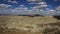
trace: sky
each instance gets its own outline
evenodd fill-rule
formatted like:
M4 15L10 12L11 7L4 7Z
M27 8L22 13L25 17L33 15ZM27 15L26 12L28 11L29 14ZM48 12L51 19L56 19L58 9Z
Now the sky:
M34 14L43 15L60 15L60 0L0 0L0 14L6 14L19 15L36 15Z

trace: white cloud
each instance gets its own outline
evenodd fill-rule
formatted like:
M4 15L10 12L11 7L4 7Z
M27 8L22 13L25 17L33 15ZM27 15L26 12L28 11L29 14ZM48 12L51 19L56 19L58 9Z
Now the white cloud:
M38 10L42 8L46 8L48 6L46 1L45 3L44 0L26 0L30 3L28 4L37 4L38 6L31 7L33 8L31 9ZM37 1L37 2L36 3L36 1Z
M47 7L49 5L42 5L39 7Z
M56 11L51 9L48 11L52 11L50 12L54 11Z
M60 10L60 6L59 6L55 8L57 9L55 10Z
M4 4L0 4L0 9L1 9L4 8L2 9L7 8L12 6L10 5Z
M46 4L46 2L39 2L40 5L42 5Z
M44 8L48 6L47 4L48 3L43 1L41 2L31 2L28 4L36 4L39 5L34 7L36 8Z
M39 4L36 2L31 2L28 4Z
M39 2L44 0L27 0L27 2L34 2L38 1Z
M1 13L6 14L21 14L19 15L23 14L25 15L29 14L27 15L32 14L46 14L44 10L42 8L42 10L38 8L41 8L41 6L36 6L32 7L32 9L31 10L24 6L25 5L20 5L19 7L12 9L8 9L0 10L0 15ZM3 4L2 6L4 6L5 5L6 7L10 7L10 5L8 5ZM52 11L52 10L51 9L51 11Z
M19 3L16 1L11 1L11 3Z
M30 2L33 4L37 4L37 6L31 7L33 12L34 13L44 15L42 14L46 14L46 11L43 9L46 9L47 5L48 7L47 3L42 1L43 2L34 3L36 2Z
M21 14L19 15L24 14L28 14L26 13L30 10L28 8L23 5L20 5L20 6L12 10L12 12L16 14Z
M26 0L29 2L35 2L37 0Z
M29 4L38 4L42 5L43 4L47 4L47 3L43 1L39 2L41 1L34 2L30 1L32 2L29 2Z
M56 14L59 15L60 15L60 6L56 7Z
M23 6L25 5L21 5L19 6Z
M41 7L37 6L35 6L31 8L35 9L39 9Z
M13 13L22 15L21 14L27 15L32 14L39 14L39 10L37 9L31 8L33 9L29 9L23 5L20 5L20 6L10 11Z
M45 10L48 5L39 5L37 6L32 7L32 9L41 9L45 8Z
M11 9L12 5L4 4L0 4L0 14L8 14L12 13L12 10L14 9Z
M17 3L15 4L19 3L15 0L11 1L13 0L3 0L11 3Z
M23 5L21 5L19 7L13 9L12 8L9 8L9 9L5 9L11 6L10 5L0 4L0 8L1 8L0 10L0 14L27 14L28 13L29 9ZM2 9L3 7L4 9ZM2 9L2 10L1 9Z
M28 8L23 5L21 5L15 9L20 10L24 11L28 9Z
M56 15L56 10L51 9L47 11L47 15Z

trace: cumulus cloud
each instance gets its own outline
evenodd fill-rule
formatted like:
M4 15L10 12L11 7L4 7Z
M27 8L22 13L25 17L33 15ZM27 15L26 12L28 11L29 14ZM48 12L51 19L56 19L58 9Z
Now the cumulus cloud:
M9 6L10 8L10 5L2 4L0 4L0 9L1 7L0 12L0 14L14 14L23 15L24 13L24 15L28 13L29 9L23 5L20 5L20 6L13 9L11 8L7 9ZM3 8L3 9L2 10L2 8Z
M55 14L53 13L57 10L53 10L51 8L48 12L52 14Z
M0 3L0 7L1 9L0 10L0 14L12 14L23 15L35 14L41 14L42 13L43 14L45 12L41 12L39 8L42 6L35 6L31 8L33 9L29 9L23 5L20 5L20 6L13 9L10 8L8 9L5 8L11 7L11 5L1 4ZM2 10L1 10L3 7L5 9Z
M12 7L12 5L4 4L0 4L0 14L12 14L12 10L14 10L10 7Z
M46 11L43 9L47 9L45 8L48 7L47 3L43 1L39 2L41 1L36 2L38 3L34 2L30 2L30 4L36 4L38 5L33 7L32 8L33 13L38 14L42 14L40 15L45 14L46 14ZM41 10L42 10L42 11L41 12Z
M51 14L52 11L52 14L54 10L48 10L51 12L46 11L48 12L46 13L47 12L42 9L41 8L40 10L41 6L35 6L31 8L33 9L29 9L23 5L20 5L20 6L13 9L6 9L0 10L0 14L15 14L20 15L24 15L37 14L41 15L46 14ZM10 7L10 5L2 4L1 6L8 7L6 8Z
M39 13L38 9L34 9L33 7L33 9L29 9L23 5L20 5L20 6L13 9L9 9L1 10L0 13L1 15L1 13L6 14L13 14L22 15L26 15L35 14L39 14Z
M59 6L55 8L57 9L55 10L60 10L60 6Z
M49 5L41 5L41 7L47 7Z
M31 2L28 4L36 4L39 5L34 7L36 8L44 8L48 6L47 4L48 3L43 1L41 2ZM36 0L36 1L37 1L38 0Z
M31 3L29 4L38 4L40 1L40 4L43 3L44 0L28 0L26 1Z
M11 1L13 0L3 0L11 3L17 3L15 4L19 3L15 0Z
M20 5L22 7L26 7L24 5Z
M46 11L45 10L45 15L51 16L56 15L56 10L50 9Z
M14 14L25 15L26 15L29 10L28 8L23 5L20 5L20 6L13 9L12 12Z
M44 8L45 10L48 5L46 4L48 3L43 1L45 0L28 0L26 1L30 3L28 4L36 4L38 6L34 6L31 8L33 13L38 14L40 14L43 13L41 14L45 13ZM41 10L42 8L43 12L39 10Z
M23 5L18 6L20 7L14 8L18 10L26 11L28 8Z
M12 9L2 9L1 11L0 9L0 14L13 14L12 11Z
M47 3L43 1L41 2L37 1L39 2L31 2L28 4L38 4L42 5L43 4L47 4Z
M34 3L30 2L29 4L39 4L36 2L32 2Z
M56 8L56 15L60 15L60 6L59 6L57 7Z
M27 2L34 2L39 1L39 2L44 0L27 0Z
M32 9L47 9L45 8L49 5L40 5L32 7Z
M43 2L45 0L28 0L26 1L30 3L28 4L39 4L39 2Z
M19 3L16 1L11 1L11 3Z
M48 4L46 2L39 2L40 5Z
M0 4L0 9L1 9L4 8L2 9L7 8L12 6L10 5L4 4Z
M36 3L38 5L33 7L34 8L39 8L37 9L42 8L44 8L48 6L46 2L40 2Z

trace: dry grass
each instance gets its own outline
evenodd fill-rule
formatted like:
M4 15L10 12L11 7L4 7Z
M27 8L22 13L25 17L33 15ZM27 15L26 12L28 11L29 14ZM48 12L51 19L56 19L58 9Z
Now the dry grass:
M39 32L3 32L5 33L0 33L1 34L43 34Z
M16 30L16 31L21 31L21 32L42 32L45 33L45 32L48 32L50 30L52 31L52 29L56 29L57 28L58 31L58 28L60 28L60 27L57 26L56 28L54 28L55 26L51 26L51 25L44 25L44 24L55 23L59 22L60 20L58 20L54 18L52 16L41 17L40 15L39 17L28 17L28 16L0 16L0 32L5 32L5 31L15 31ZM48 30L46 30L47 28ZM16 29L14 30L14 29ZM51 29L50 28L51 28ZM49 32L50 33L50 32Z

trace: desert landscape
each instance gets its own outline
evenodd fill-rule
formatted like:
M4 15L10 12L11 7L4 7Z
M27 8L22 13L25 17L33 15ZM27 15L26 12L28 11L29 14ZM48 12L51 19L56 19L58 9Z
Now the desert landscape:
M0 34L59 34L60 32L60 20L58 20L52 16L43 16L45 17L40 16L36 17L38 16L33 17L23 16L0 16Z

